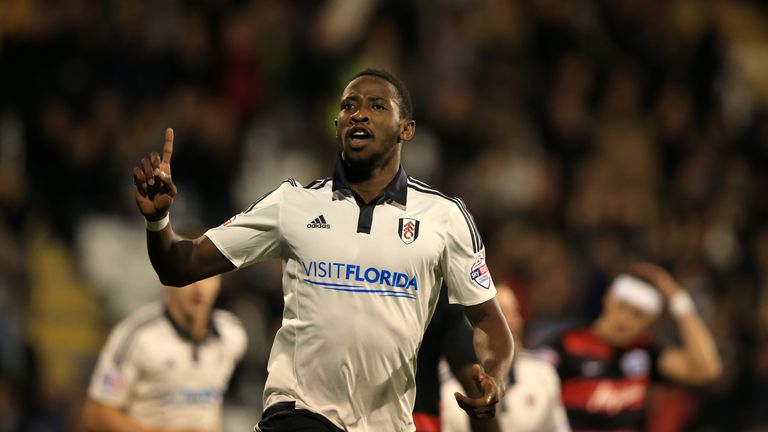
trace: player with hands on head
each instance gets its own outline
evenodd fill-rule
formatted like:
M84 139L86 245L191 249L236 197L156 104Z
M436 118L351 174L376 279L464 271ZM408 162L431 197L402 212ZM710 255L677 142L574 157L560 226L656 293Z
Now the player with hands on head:
M415 430L412 414L415 397L415 369L418 347L444 280L450 302L460 304L473 328L474 347L479 362L473 375L483 396L475 399L457 394L457 400L471 416L493 417L511 364L513 340L495 297L495 287L485 260L485 248L474 221L463 202L445 195L405 173L400 163L401 148L414 137L415 125L409 91L397 77L385 71L369 69L356 74L342 92L336 119L336 138L340 148L331 177L316 180L304 187L289 179L220 226L195 239L187 240L175 235L168 212L176 192L171 176L173 133L168 129L162 157L153 153L133 170L137 205L147 221L147 247L152 264L164 285L179 286L274 257L283 260L283 324L276 334L270 358L264 396L264 413L256 429L263 432L304 430L345 431Z
M712 335L697 312L689 294L666 270L654 264L642 262L631 265L626 273L616 276L604 298L603 309L591 326L567 329L541 351L552 361L561 379L563 400L572 430L640 430L644 421L644 409L650 382L667 380L687 385L704 385L718 378L722 369L721 360ZM676 322L682 341L680 346L658 347L647 330L664 310L665 305Z
M703 385L711 382L719 377L722 371L722 364L713 337L698 313L688 291L679 284L671 274L661 267L652 263L642 262L630 266L630 273L647 281L659 290L665 300L668 311L676 321L684 344L680 347L669 347L662 352L659 361L660 372L667 378L684 384L695 385Z

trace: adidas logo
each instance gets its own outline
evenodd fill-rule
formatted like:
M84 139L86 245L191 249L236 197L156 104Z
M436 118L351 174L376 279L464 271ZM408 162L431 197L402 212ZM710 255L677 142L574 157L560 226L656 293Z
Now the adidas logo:
M307 228L320 228L329 229L331 228L329 224L327 222L323 215L320 215L320 216L314 219L314 220L307 224Z

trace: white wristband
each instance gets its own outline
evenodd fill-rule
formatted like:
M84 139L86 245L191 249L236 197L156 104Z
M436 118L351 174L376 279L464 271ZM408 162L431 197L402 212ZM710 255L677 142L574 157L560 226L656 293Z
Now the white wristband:
M170 221L169 213L167 213L164 217L159 220L155 221L150 221L145 218L146 226L147 231L156 232L163 230L169 223Z
M669 302L669 308L670 312L674 317L678 318L688 314L695 310L695 306L689 293L681 290L676 293Z

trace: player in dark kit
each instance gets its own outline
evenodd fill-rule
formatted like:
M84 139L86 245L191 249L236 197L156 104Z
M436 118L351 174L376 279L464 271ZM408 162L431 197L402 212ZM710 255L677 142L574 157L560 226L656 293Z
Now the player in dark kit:
M699 316L688 293L663 269L653 264L641 263L633 266L631 274L624 274L616 278L604 299L604 309L592 326L567 330L543 352L550 356L561 378L563 402L566 408L570 424L574 431L632 431L641 430L648 387L653 380L664 379L690 385L701 385L711 382L720 375L722 366L712 336ZM663 309L665 300L669 311L676 321L683 342L682 346L661 349L655 346L646 330Z

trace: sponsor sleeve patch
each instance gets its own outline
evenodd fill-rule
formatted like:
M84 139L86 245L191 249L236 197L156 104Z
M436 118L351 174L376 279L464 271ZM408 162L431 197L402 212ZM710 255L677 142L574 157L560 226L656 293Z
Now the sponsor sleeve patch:
M490 285L491 279L490 273L484 258L482 257L477 257L476 261L472 266L470 272L470 279L476 284L481 287L485 289L489 289Z
M102 377L101 383L102 391L108 394L118 394L124 390L125 384L122 375L117 372L112 371L105 373Z

